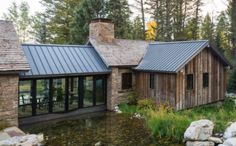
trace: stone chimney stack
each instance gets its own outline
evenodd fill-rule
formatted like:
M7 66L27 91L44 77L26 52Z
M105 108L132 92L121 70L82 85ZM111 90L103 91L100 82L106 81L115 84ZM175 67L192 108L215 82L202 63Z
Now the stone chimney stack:
M99 41L109 43L113 41L115 37L114 27L114 23L112 23L111 19L97 18L95 19L93 19L89 26L89 36L90 38L94 38Z

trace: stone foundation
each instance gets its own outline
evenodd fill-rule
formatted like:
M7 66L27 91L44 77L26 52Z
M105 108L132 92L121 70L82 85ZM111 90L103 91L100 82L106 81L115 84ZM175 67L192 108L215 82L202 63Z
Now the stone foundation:
M0 122L5 122L11 126L18 126L18 87L19 77L17 74L11 75L1 75L0 73Z
M112 73L110 74L108 78L107 89L107 109L110 110L114 110L115 106L121 103L127 103L128 99L127 96L135 87L134 88L135 82L135 76L131 69L127 69L114 67L112 69ZM122 90L122 73L132 73L132 85L133 89L127 90Z

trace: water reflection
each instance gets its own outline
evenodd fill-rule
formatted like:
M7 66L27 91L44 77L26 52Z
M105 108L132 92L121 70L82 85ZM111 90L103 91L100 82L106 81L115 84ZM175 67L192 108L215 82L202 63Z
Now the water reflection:
M26 132L35 133L43 133L46 137L46 145L51 146L93 146L97 143L103 146L148 146L153 144L153 142L149 132L143 123L144 121L135 118L131 119L128 115L124 115L111 113L107 113L103 116L94 118L82 119L72 119L58 122L54 123L49 123L38 126L38 125L27 127L22 127Z

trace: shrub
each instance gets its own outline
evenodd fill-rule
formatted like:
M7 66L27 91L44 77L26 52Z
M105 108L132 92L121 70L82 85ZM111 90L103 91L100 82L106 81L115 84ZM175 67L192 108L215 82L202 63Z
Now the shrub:
M128 95L128 103L131 105L136 105L137 104L138 94L135 92L130 92Z
M228 84L227 88L228 92L236 93L236 69L234 69L234 71L232 73L228 82Z
M155 101L151 100L153 99L147 98L149 99L146 98L144 99L142 99L138 101L138 106L137 104L138 109L142 110L143 109L155 109L156 106Z

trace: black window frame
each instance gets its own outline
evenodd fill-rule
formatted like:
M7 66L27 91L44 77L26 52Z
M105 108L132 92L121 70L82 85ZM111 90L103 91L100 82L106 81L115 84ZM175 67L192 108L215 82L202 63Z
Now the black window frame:
M155 87L155 74L154 73L150 73L149 78L149 83L150 81L149 87L150 89L154 89Z
M209 86L209 73L203 73L203 88L208 88Z
M132 89L132 81L133 81L132 77L132 73L122 73L122 90L127 90Z
M192 74L187 74L186 77L186 86L187 90L193 90L194 88L194 75Z

